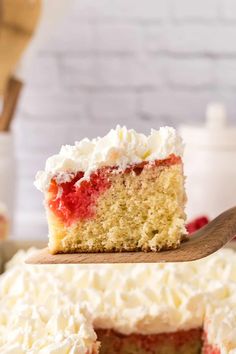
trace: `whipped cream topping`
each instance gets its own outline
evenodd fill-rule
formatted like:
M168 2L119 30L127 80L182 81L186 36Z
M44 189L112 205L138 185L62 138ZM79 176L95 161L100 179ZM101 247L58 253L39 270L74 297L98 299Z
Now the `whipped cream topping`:
M14 257L7 266L6 272L0 278L0 352L5 352L5 348L14 348L9 353L25 353L26 348L31 348L30 353L85 353L95 339L95 335L91 326L91 321L95 328L113 329L125 334L135 333L148 334L177 331L200 327L205 323L209 343L222 349L222 353L235 353L236 347L235 339L236 317L236 253L229 249L224 249L202 260L185 263L119 265L66 265L30 266L24 264L26 253L20 252Z
M80 171L84 172L84 177L80 181L88 179L91 173L101 167L106 166L117 166L121 170L125 170L127 166L145 161L153 161L157 159L166 159L171 153L181 157L183 153L183 144L181 139L174 128L168 127L163 127L158 130L152 129L149 136L138 133L132 129L129 130L125 127L116 126L116 129L112 129L108 134L103 137L90 140L86 138L77 143L73 146L68 145L62 146L59 154L51 156L46 162L45 170L38 172L36 176L35 185L39 190L44 191L48 189L51 179L56 177L58 183L66 182L70 181L72 177L76 172Z
M72 303L68 295L63 293L63 283L51 274L49 268L45 274L46 269L38 272L36 266L33 270L23 265L16 264L0 276L0 352L6 354L22 354L26 353L35 354L92 354L96 339L96 335L93 329L89 315L86 309L80 306L80 302ZM20 256L22 264L25 254L21 252Z

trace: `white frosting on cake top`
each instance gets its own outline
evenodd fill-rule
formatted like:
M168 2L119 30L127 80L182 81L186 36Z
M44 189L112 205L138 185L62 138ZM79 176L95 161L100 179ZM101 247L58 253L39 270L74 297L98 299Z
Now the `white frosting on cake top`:
M26 353L35 354L92 354L93 346L96 340L96 335L93 329L88 312L81 305L79 300L75 305L71 300L67 293L62 291L64 285L60 279L54 276L54 272L50 273L50 269L41 269L26 267L22 264L17 263L7 271L0 278L0 352L6 354L22 354ZM25 253L20 253L17 258L24 262Z
M69 181L72 174L82 170L85 174L83 179L87 179L92 172L103 166L118 166L122 171L131 164L138 163L145 161L153 161L157 159L166 159L171 153L181 157L183 153L183 145L182 140L174 128L168 127L163 127L158 130L152 129L150 135L141 134L132 129L129 130L125 127L116 126L116 129L112 129L108 134L103 137L90 140L86 138L77 143L73 146L68 145L62 146L59 154L51 156L46 162L45 170L38 172L36 176L35 185L39 190L43 191L47 190L51 179L56 176L59 183Z
M205 259L193 262L183 263L122 265L67 265L29 266L24 264L25 253L18 253L9 264L5 273L0 278L0 353L9 345L19 349L13 353L23 353L22 348L33 346L37 349L31 353L77 353L74 348L83 348L79 353L84 353L85 348L95 339L86 310L78 310L82 306L91 313L91 319L95 328L113 329L125 334L136 333L149 334L175 331L200 327L206 322L209 342L220 347L222 354L235 353L236 347L235 341L236 295L236 255L234 251L228 249L224 249Z

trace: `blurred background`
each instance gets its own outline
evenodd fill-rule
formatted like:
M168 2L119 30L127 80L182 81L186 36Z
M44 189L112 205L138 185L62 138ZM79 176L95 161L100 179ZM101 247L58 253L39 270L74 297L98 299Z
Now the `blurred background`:
M5 91L10 79L15 78L11 102L10 116L15 116L7 129L11 138L10 146L3 153L6 159L12 159L1 166L0 159L0 175L5 170L5 180L10 181L13 175L11 183L2 184L5 193L16 196L13 216L15 224L13 235L18 238L36 237L46 239L47 229L42 202L43 196L33 185L34 177L37 170L44 168L45 161L48 156L57 152L62 144L71 144L85 136L92 137L104 134L117 124L124 124L146 134L151 128L157 128L162 125L170 125L179 128L180 124L204 126L206 106L213 101L224 104L227 109L228 122L232 127L236 121L236 1L232 0L88 0L0 0L0 22L2 26L0 30L0 78L5 85L2 91L2 101L10 101ZM231 167L229 181L235 179L236 161L235 149L227 147L231 154L229 159ZM225 113L221 106L209 115L221 116L220 120L225 120ZM13 36L25 35L23 43L15 45ZM201 154L202 169L208 163ZM6 29L10 32L1 45ZM207 213L207 210L197 210L196 214ZM13 48L19 48L17 53L12 52ZM236 135L231 137L231 141L236 141ZM2 70L7 67L7 76ZM217 203L222 196L213 202Z

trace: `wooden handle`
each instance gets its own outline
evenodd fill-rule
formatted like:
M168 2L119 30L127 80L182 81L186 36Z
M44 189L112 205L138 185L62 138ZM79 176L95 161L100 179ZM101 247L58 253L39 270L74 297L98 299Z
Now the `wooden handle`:
M10 130L10 126L13 119L18 100L22 87L22 82L13 77L11 77L8 82L5 97L4 95L3 109L2 113L0 117L0 131L8 131Z

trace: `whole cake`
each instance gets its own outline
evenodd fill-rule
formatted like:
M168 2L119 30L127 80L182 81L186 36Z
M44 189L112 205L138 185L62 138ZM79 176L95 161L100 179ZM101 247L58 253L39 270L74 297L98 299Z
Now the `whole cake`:
M119 265L66 265L32 266L24 264L24 260L27 255L23 252L18 253L7 266L5 273L0 276L0 353L9 354L154 354L236 354L236 252L225 248L202 260L185 263Z
M185 198L182 158L183 147L181 139L173 128L165 127L152 131L148 136L117 126L116 130L111 130L106 136L91 140L85 139L72 146L63 146L59 154L49 158L46 163L45 171L41 171L37 174L35 183L38 189L45 193L45 202L49 227L49 248L52 253L67 252L95 252L118 251L156 251L178 247L185 236Z

